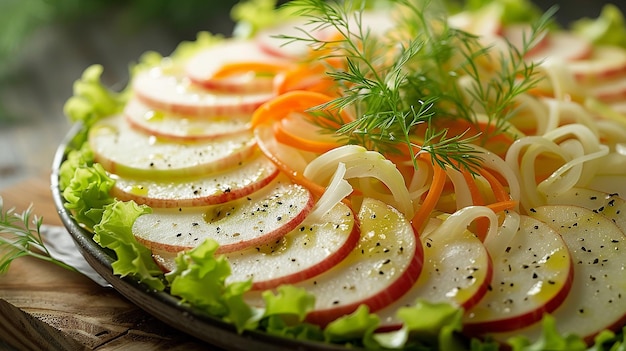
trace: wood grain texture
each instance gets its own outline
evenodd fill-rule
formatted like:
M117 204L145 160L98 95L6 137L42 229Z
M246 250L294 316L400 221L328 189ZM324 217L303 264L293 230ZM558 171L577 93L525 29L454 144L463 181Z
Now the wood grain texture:
M8 272L0 277L0 339L18 350L160 350L214 350L216 349L172 328L157 320L127 300L113 289L102 287L82 275L30 257L23 257L14 261ZM21 212L32 204L34 213L43 218L44 224L61 225L51 198L48 176L44 174L0 191L6 209L14 206L17 212Z

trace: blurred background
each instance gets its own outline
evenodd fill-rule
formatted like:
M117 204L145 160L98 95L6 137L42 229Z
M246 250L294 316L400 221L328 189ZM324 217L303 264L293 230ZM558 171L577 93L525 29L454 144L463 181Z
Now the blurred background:
M126 83L129 63L136 61L141 54L149 50L168 56L181 40L194 40L198 31L232 34L233 26L229 13L236 0L0 0L0 189L29 176L49 172L55 149L70 127L63 113L63 105L72 93L72 84L90 64L104 65L103 82L112 86ZM563 24L580 17L597 17L606 1L590 0L535 0L543 10L553 5L560 5L557 20ZM624 9L624 0L614 0L613 3Z

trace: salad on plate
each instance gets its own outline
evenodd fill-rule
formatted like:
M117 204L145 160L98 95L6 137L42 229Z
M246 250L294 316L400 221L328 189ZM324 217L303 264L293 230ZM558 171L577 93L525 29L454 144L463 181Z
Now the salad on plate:
M626 34L626 24L619 8L608 4L597 19L581 19L565 29L552 21L556 7L543 13L529 1L475 1L464 4L431 0L347 1L293 0L278 8L273 1L251 0L237 4L231 11L238 24L232 38L199 32L196 42L184 42L168 57L148 52L132 67L128 86L115 92L100 83L101 65L90 66L75 84L74 94L65 105L66 115L81 126L68 145L58 178L66 208L98 245L114 252L113 274L134 277L150 290L166 292L184 305L233 325L239 334L253 330L281 337L368 349L577 350L620 350L625 347L623 328L626 323L626 215L626 110Z

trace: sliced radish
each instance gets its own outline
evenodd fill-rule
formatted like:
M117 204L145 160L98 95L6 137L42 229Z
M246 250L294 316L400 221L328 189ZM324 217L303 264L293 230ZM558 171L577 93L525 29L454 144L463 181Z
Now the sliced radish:
M322 273L337 264L351 252L359 240L359 230L356 224L354 215L349 207L339 202L333 209L320 218L314 221L305 220L301 225L277 241L257 246L244 250L225 254L230 264L232 272L228 278L230 282L243 281L252 279L253 285L252 290L261 290L274 288L281 284L289 284L301 281ZM161 251L152 254L166 271L174 270L176 253Z
M448 18L448 22L450 26L478 36L493 36L501 34L502 30L502 23L501 19L502 13L501 7L497 6L484 6L481 10L475 11L464 11L453 15Z
M381 318L381 330L397 329L401 327L402 323L396 316L397 310L402 307L413 306L419 298L434 303L445 302L468 309L475 305L484 296L491 281L493 269L491 259L484 245L475 235L468 231L461 233L450 233L435 229L431 234L423 233L421 241L424 248L424 267L419 279L407 293L390 305L375 313Z
M531 215L547 223L563 237L571 253L575 269L572 289L560 306L552 314L556 322L556 328L560 335L573 334L578 335L591 344L595 335L606 329L620 329L626 321L626 285L624 281L626 262L626 236L611 220L591 210L576 206L564 205L547 205L531 209ZM515 335L523 335L535 342L542 334L542 325L538 322L529 327L506 333L493 334L497 340L505 340Z
M168 74L158 67L138 73L133 80L133 89L138 99L153 108L177 114L192 116L206 116L235 115L251 113L260 105L274 96L272 92L267 92L244 94L222 93L212 92L192 84L189 79L176 75Z
M127 122L134 128L144 133L150 134L162 139L185 142L186 141L200 141L244 132L249 129L250 115L232 116L213 116L209 118L188 117L160 111L152 108L135 99L131 99L124 108L124 115Z
M113 196L123 201L132 200L140 204L145 204L152 207L169 208L212 205L227 202L250 194L269 184L279 173L277 167L263 155L259 154L241 163L218 173L194 178L177 180L161 180L128 178L115 176L115 185L111 192Z
M315 24L308 24L305 19L298 19L285 22L272 27L265 28L257 32L254 40L261 50L278 58L285 59L301 59L307 56L311 49L306 41L293 41L288 39L284 39L278 36L286 36L301 37L309 35L321 40L328 38L333 32L329 29L321 29L315 28Z
M255 153L255 142L250 132L246 132L201 143L183 143L163 142L152 136L137 132L131 128L124 121L123 117L118 115L98 121L90 130L89 139L90 146L95 154L95 161L101 164L108 171L121 176L140 177L151 179L167 179L213 173L235 166Z
M272 27L260 30L256 35L255 40L260 49L276 57L292 59L301 59L309 54L312 49L308 44L312 41L306 40L294 40L282 38L281 36L288 37L306 38L311 37L321 41L328 40L337 40L333 37L337 32L335 29L327 26L322 28L316 23L311 22L306 19L300 18ZM397 24L391 16L388 11L363 11L358 18L350 15L348 24L350 32L361 35L357 32L359 28L373 35L382 35ZM361 24L356 24L358 20Z
M493 280L484 298L474 307L466 311L464 319L464 332L473 335L478 335L488 332L498 332L515 330L539 321L544 314L554 311L568 294L572 285L573 273L572 260L567 246L559 234L546 224L536 219L521 215L519 231L513 237L505 251L493 257L494 273Z
M626 75L618 75L615 79L602 81L587 87L588 94L604 102L608 102L608 103L624 101L626 98Z
M380 201L369 198L365 198L358 216L360 223L361 237L354 250L340 263L324 273L294 285L305 289L316 296L315 309L307 315L307 321L323 326L339 317L354 311L362 304L367 305L371 311L376 311L391 303L408 291L419 277L423 263L423 249L410 223L400 212Z
M560 195L556 196L552 195L547 197L547 204L554 205L577 205L591 210L606 217L612 221L624 232L626 232L626 201L616 193L608 193L596 190L583 188L572 188L572 189Z
M313 198L308 190L292 183L283 177L279 177L266 187L246 197L218 205L197 207L183 207L175 209L154 209L152 213L140 216L134 223L132 230L137 240L152 250L179 251L191 249L208 238L215 239L220 245L218 253L231 252L276 241L301 224L313 206Z
M626 74L626 49L615 46L594 46L591 56L586 59L568 63L568 69L574 73L577 79L585 82L590 81L590 82L612 78Z
M526 56L526 60L537 62L544 62L553 60L568 61L582 60L590 57L593 51L593 46L589 41L583 38L567 32L553 32L548 35L545 40L548 41L540 49L536 50L534 54Z
M234 92L271 92L273 88L273 74L259 75L254 72L244 72L232 76L220 78L215 75L222 67L243 62L251 62L262 65L281 66L285 69L289 66L290 62L284 59L280 59L262 50L253 40L229 40L210 47L193 56L186 64L186 74L193 82L206 88Z
M523 49L525 43L528 43L532 32L532 28L530 24L514 24L506 27L502 30L502 35L511 45L519 50ZM534 55L545 48L549 43L547 31L541 34L540 34L535 43L529 43L533 46L525 53L527 57Z

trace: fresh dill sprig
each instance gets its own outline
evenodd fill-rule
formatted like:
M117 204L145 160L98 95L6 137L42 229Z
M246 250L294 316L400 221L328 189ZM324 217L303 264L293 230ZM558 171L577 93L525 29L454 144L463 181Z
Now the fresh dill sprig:
M32 213L32 206L29 206L23 213L16 213L14 208L4 209L4 205L2 197L0 195L0 274L6 273L9 268L11 263L16 259L25 256L29 256L53 263L63 268L76 271L74 267L68 265L63 262L52 257L51 256L42 239L41 232L42 218L37 216Z
M494 127L492 132L484 129L482 139L486 140L494 134L504 132L508 129L508 122L516 113L515 101L516 97L527 92L539 83L542 78L536 70L536 63L527 61L524 57L537 43L550 25L557 8L553 6L541 16L538 21L532 23L528 33L523 32L521 47L517 47L506 40L507 51L500 51L497 64L498 68L491 75L480 70L474 62L478 53L485 56L491 48L481 48L477 51L475 47L475 41L469 40L461 40L461 53L465 59L463 70L472 80L472 85L468 92L473 98L473 102L477 104L487 117L488 124ZM473 118L468 114L469 110L464 110L466 119Z
M341 87L342 95L313 111L336 109L351 109L358 118L343 125L334 132L344 137L348 143L357 144L382 152L397 152L400 144L404 144L417 167L416 152L430 152L434 159L456 168L460 166L469 169L479 161L473 149L460 145L471 141L458 136L448 137L446 133L431 130L426 133L431 137L419 139L413 134L421 124L428 129L433 128L432 119L439 117L434 105L441 96L424 91L417 94L407 91L410 87L409 76L412 72L410 67L423 52L428 43L421 35L404 42L374 36L363 24L363 8L356 9L353 2L328 2L320 0L295 0L288 3L296 14L308 19L307 28L318 30L332 28L338 35L327 41L315 37L311 31L302 31L302 36L281 36L287 41L305 41L320 54L321 59L342 59L345 63L345 69L331 69L326 73ZM333 119L332 114L325 119Z

